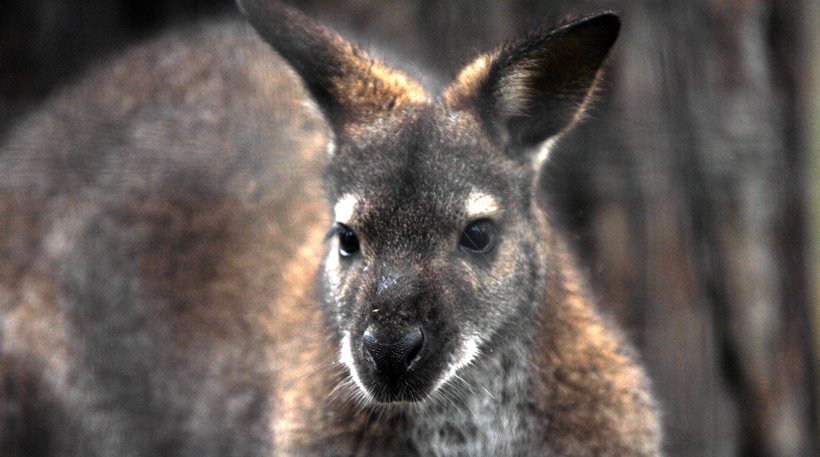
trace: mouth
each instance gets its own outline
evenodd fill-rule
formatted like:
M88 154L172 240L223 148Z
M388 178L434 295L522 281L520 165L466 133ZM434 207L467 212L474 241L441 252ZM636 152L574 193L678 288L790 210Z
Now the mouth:
M460 345L453 341L443 341L435 339L429 332L415 328L404 332L398 337L390 338L372 331L365 331L361 337L355 338L348 332L344 333L341 343L340 361L348 368L352 379L368 400L378 403L387 404L406 402L411 403L425 400L442 387L457 374L459 370L472 363L478 353L479 340L476 336L460 339Z

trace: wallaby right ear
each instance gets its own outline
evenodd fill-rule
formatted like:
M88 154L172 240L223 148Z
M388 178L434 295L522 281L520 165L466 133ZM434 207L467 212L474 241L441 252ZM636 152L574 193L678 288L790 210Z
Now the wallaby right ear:
M618 16L611 12L606 12L572 22L553 30L537 30L490 53L480 56L464 69L444 94L444 101L450 110L472 110L497 144L510 152L531 151L545 141L572 127L580 118L599 78L599 71L618 35L620 24Z
M237 4L253 27L299 74L326 117L337 136L342 135L349 126L366 123L379 116L409 105L425 103L429 97L422 87L400 71L391 69L368 57L367 53L353 46L339 35L300 13L276 0L237 0Z

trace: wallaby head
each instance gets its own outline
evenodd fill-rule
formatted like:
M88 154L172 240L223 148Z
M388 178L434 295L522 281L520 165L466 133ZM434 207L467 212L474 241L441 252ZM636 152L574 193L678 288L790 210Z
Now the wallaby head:
M600 70L621 27L616 13L606 12L571 22L553 30L539 30L473 60L439 96L432 96L401 72L386 67L329 30L274 1L242 0L238 3L261 36L294 67L329 122L334 135L325 180L333 221L321 275L326 316L339 344L339 356L364 398L381 403L424 400L487 352L511 339L526 339L544 299L551 259L549 226L534 198L534 185L546 157L556 140L579 120L599 79Z

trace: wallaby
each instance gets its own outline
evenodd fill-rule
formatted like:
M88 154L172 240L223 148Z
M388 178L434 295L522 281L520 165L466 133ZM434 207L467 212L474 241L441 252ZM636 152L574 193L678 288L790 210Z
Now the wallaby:
M435 98L407 76L380 63L324 27L273 0L239 0L239 6L256 32L234 19L190 26L131 50L58 95L14 129L0 153L0 456L660 456L659 416L643 370L619 330L598 311L560 233L550 222L535 186L551 148L581 118L621 24L615 13L605 12L532 33L477 57Z

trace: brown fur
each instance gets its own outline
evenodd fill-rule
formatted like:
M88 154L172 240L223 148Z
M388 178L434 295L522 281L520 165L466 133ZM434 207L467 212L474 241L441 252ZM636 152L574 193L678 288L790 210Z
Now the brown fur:
M544 441L560 453L572 453L584 448L590 455L651 455L657 451L655 447L660 433L653 400L647 389L647 378L634 361L635 355L625 348L623 336L595 312L591 298L584 292L586 288L561 242L556 240L553 245L554 252L560 253L555 263L559 266L552 281L545 309L554 312L549 315L542 314L540 346L538 366L542 367L540 379L545 392L550 392L539 406L545 408L542 413L548 418ZM574 411L574 414L555 414L559 411Z

